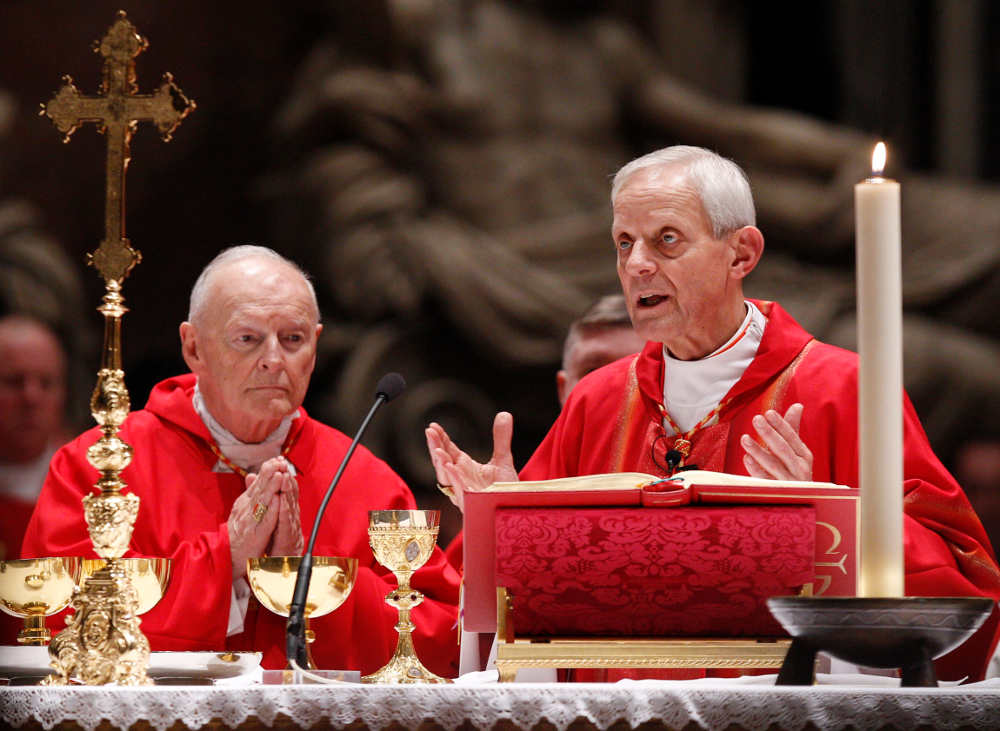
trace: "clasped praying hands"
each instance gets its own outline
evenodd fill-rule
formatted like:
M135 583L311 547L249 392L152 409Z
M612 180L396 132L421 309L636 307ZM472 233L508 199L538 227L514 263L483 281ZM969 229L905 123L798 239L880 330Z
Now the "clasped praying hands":
M245 575L247 559L267 555L300 555L304 547L299 508L298 483L290 471L289 463L283 457L277 457L264 462L259 472L246 475L246 490L235 501L227 522L234 580Z

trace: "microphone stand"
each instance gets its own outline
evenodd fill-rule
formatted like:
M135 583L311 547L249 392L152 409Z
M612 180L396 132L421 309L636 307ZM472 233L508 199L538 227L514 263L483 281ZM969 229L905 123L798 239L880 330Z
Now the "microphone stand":
M312 573L314 545L317 537L320 522L328 503L343 473L361 438L377 410L385 403L394 398L405 388L405 381L398 373L389 373L381 378L377 386L376 399L357 432L338 469L319 507L307 549L300 562L292 597L286 629L286 658L291 665L293 657L296 664L303 669L308 667L305 636L305 605Z

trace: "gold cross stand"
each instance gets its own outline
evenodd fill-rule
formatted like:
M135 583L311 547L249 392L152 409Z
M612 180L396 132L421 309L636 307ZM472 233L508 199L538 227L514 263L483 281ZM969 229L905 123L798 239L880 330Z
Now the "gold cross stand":
M119 560L128 549L140 501L135 494L121 495L125 484L119 474L131 462L132 448L116 436L131 408L121 359L121 319L127 310L121 292L122 281L142 258L125 237L125 180L131 137L140 121L155 122L165 141L195 106L174 83L169 72L153 95L137 95L134 58L149 46L144 39L121 10L116 21L93 49L104 58L102 90L98 96L83 96L67 75L65 83L42 110L65 135L64 142L85 122L95 122L107 137L105 237L87 260L105 280L106 292L99 310L104 316L104 335L101 366L89 406L103 434L87 453L89 463L100 472L99 495L86 495L83 500L85 517L95 552L108 563L74 591L72 605L76 612L67 619L66 628L55 637L49 647L50 662L56 673L47 679L48 684L67 684L72 677L90 685L106 684L143 685L148 683L149 643L139 628L137 594Z

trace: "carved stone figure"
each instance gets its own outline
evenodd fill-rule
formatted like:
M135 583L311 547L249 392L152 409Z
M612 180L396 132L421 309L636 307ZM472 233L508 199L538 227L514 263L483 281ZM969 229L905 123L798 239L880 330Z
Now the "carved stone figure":
M332 33L313 50L276 122L280 162L263 187L273 204L282 246L318 272L328 301L325 314L344 323L325 341L327 363L342 363L324 415L338 422L357 420L381 370L403 370L412 387L396 412L381 422L371 439L428 484L431 480L419 443L419 430L430 420L441 421L476 453L489 445L488 425L497 401L523 421L515 432L534 444L554 417L555 402L540 405L541 369L555 369L566 326L597 296L618 289L609 232L609 175L633 155L672 143L704 145L736 160L750 175L768 250L748 286L750 295L778 299L816 336L851 346L854 303L853 184L868 175L874 139L863 133L785 112L724 103L688 88L664 72L651 44L622 19L554 2L394 0L366 12L343 6ZM989 307L1000 277L1000 189L915 176L891 160L891 174L903 182L905 304L908 316L907 382L938 452L948 456L971 422L1000 434L1000 421L978 411L983 403L1000 402L1000 377L981 365L996 362L998 328ZM947 356L958 349L975 363L978 405L965 375L967 365ZM959 420L933 417L969 403Z

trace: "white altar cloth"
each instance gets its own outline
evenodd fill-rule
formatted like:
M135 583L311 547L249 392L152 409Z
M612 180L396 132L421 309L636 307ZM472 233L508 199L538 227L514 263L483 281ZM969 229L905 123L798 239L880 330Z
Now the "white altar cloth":
M374 729L395 723L410 729L424 722L449 730L465 724L488 729L503 721L529 729L544 719L561 731L580 718L602 729L623 721L633 728L650 720L671 728L769 728L802 729L808 722L821 729L892 727L1000 729L1000 682L995 680L971 685L924 689L889 687L882 685L819 685L808 687L782 687L734 682L662 681L608 684L510 684L426 686L316 686L167 686L147 688L95 687L42 688L33 686L0 688L0 719L5 727L18 727L33 721L47 729L67 721L91 731L106 719L115 729L146 721L153 729L167 729L178 721L195 730L214 720L232 728L250 719L268 727L283 715L304 729L320 721L336 729L359 721Z

